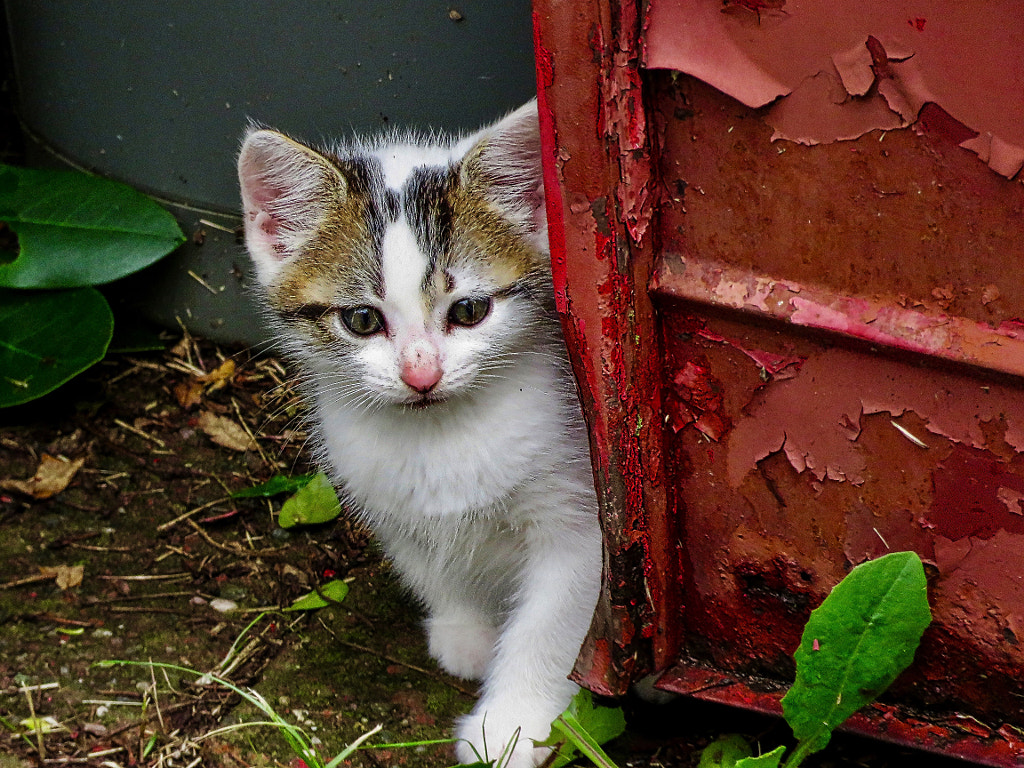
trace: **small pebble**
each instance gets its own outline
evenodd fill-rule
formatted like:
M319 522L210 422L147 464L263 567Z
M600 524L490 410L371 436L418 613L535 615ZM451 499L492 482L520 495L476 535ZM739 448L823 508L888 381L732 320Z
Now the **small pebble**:
M103 724L97 723L85 723L82 727L83 732L93 736L102 737L106 736L109 730Z
M238 608L238 604L231 600L220 598L215 598L209 602L210 607L219 612L225 613L237 610Z

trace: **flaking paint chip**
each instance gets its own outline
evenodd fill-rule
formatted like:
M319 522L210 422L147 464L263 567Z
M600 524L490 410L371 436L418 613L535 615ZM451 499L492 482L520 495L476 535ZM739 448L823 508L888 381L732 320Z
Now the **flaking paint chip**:
M988 284L982 289L981 303L986 306L998 300L1001 294L998 287L994 284Z

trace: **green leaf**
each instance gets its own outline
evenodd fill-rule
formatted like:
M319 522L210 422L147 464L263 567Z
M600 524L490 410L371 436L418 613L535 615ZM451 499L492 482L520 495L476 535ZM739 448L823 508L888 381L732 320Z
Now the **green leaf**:
M778 767L785 752L785 747L781 746L770 752L757 756L742 758L735 763L735 768L776 768Z
M560 768L571 762L577 754L582 753L598 766L606 767L615 765L599 746L624 733L626 725L622 709L617 707L595 707L591 692L582 688L574 697L565 711L552 724L551 734L543 744L556 747L559 754L553 764L553 768Z
M57 292L32 292L0 290L0 407L17 405L45 395L103 358L112 336L113 318L107 302L99 292L91 287Z
M728 734L720 737L705 747L701 754L698 768L733 768L739 760L751 756L752 751L746 739L737 734Z
M0 165L0 217L18 236L19 254L11 261L0 261L0 286L18 288L64 288L103 284L140 270L161 258L182 243L185 238L173 216L145 195L121 183L77 172L28 169Z
M233 492L230 497L234 499L243 498L268 498L283 493L294 493L306 486L313 479L314 475L307 474L293 476L275 475L265 482Z
M325 607L334 603L341 602L347 595L350 587L342 580L333 580L320 587L319 591L315 591L297 599L291 605L283 610L288 611L313 610Z
M572 716L593 740L600 744L604 744L621 735L626 729L625 715L620 707L594 706L592 693L582 688L570 702L565 714Z
M327 476L321 472L313 477L309 482L283 504L278 521L281 528L289 528L296 525L315 524L326 522L335 518L340 514L341 506L334 488Z
M851 571L812 614L804 630L800 646L794 654L797 666L796 681L782 701L785 718L800 742L787 764L797 765L803 756L822 749L828 742L832 731L854 713L880 695L911 662L923 632L932 619L927 600L927 584L921 560L912 552L898 552L862 564Z

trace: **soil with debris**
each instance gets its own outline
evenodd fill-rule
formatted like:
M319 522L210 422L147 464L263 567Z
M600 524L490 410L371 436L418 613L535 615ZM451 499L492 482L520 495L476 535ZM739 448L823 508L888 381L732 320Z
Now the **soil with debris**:
M279 529L274 518L283 498L232 500L230 494L276 476L309 472L298 402L280 363L185 340L166 354L110 358L52 396L29 406L0 413L0 718L0 750L50 765L93 760L109 765L289 765L295 757L275 729L253 728L204 737L219 726L265 717L220 685L204 684L197 674L211 672L240 686L255 688L285 719L301 725L332 754L379 722L385 726L375 743L441 738L450 719L473 703L468 687L440 674L424 653L416 612L394 586L365 532L347 518L299 531ZM298 597L335 578L349 581L350 593L343 603L314 612L280 612ZM352 765L448 765L446 747L398 755L365 751ZM138 666L97 666L110 659L173 664L197 673Z
M370 745L445 739L454 719L473 705L473 686L442 674L427 656L418 611L401 593L366 532L345 516L324 525L284 531L275 522L282 499L233 499L230 494L277 476L310 472L299 403L280 362L241 350L227 351L187 337L164 353L112 356L51 396L28 406L0 411L0 767L29 765L162 766L303 766L277 729L257 726L222 729L266 717L209 675L258 692L278 714L307 731L327 759L378 724ZM743 732L769 748L785 741L787 728L777 721L681 700L658 709L627 701L630 731L609 748L622 767L697 766L701 747L723 732ZM858 739L839 737L828 751L805 763L818 766L895 766L908 756ZM344 766L449 766L452 747L444 744L359 751ZM351 590L343 602L311 612L283 612L298 597L335 578L347 581Z

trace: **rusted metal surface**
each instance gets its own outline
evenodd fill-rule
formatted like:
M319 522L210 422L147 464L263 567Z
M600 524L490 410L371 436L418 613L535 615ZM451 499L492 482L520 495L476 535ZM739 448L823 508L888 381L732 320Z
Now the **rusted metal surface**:
M982 5L954 0L865 0L823 3L813 0L648 0L645 4L645 61L650 68L681 71L696 77L750 107L766 107L760 117L773 129L773 138L810 145L854 138L871 131L903 128L918 122L925 106L937 106L957 120L966 133L956 140L996 171L1010 179L1024 166L1024 128L1021 84L1024 79L1024 57L1020 56L1022 27L1019 0L990 0Z
M1018 765L1024 746L1024 733L1008 725L994 730L972 717L955 713L941 716L910 713L903 707L877 702L852 716L844 726L844 730L894 743L944 755L955 755L974 762L1008 766ZM780 693L772 683L759 680L746 682L713 670L692 666L672 668L664 677L666 686L698 699L737 706L771 715L781 715Z
M679 194L659 211L660 259L652 287L659 297L664 343L667 477L680 494L686 557L686 653L720 672L787 680L803 623L809 612L852 565L891 550L914 549L928 564L934 619L912 669L892 691L893 700L929 714L928 728L908 731L912 716L896 708L904 728L894 731L868 719L859 728L996 765L1024 765L1019 729L1024 725L1024 574L1018 564L1024 547L1024 385L1018 318L1024 317L1024 295L1014 273L1024 239L1024 185L1000 177L942 135L906 131L811 148L772 145L762 116L698 82L664 74L653 78L663 181ZM980 721L975 740L947 724Z
M1024 304L1019 262L1024 252L1024 187L1006 163L975 154L977 133L935 103L925 103L897 130L875 130L813 146L773 140L772 106L750 108L691 76L642 69L643 24L633 3L536 1L535 6L542 117L556 287L589 422L608 551L606 589L576 676L594 690L614 694L648 670L663 671L664 688L775 713L793 670L792 655L809 612L855 564L893 550L914 549L926 563L934 620L911 667L882 703L852 721L853 730L998 766L1024 765ZM738 14L750 38L780 22L716 1L714 13ZM872 78L885 70L869 46ZM756 7L796 13L792 2Z
M605 584L591 634L577 669L577 677L595 692L621 694L632 680L656 667L665 667L676 654L678 590L676 571L678 536L670 529L661 455L660 355L651 300L647 291L655 247L649 225L658 188L653 184L651 147L639 76L639 16L635 4L569 1L537 3L535 17L540 107L546 154L546 187L556 293L586 410L606 541Z

